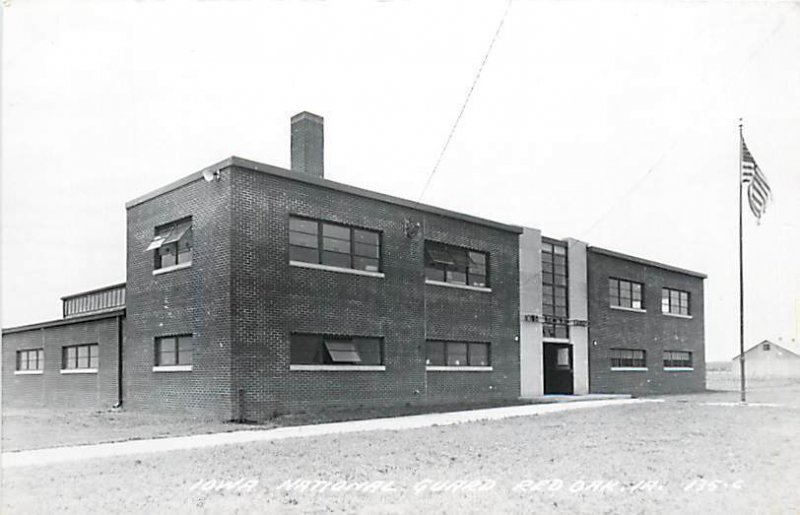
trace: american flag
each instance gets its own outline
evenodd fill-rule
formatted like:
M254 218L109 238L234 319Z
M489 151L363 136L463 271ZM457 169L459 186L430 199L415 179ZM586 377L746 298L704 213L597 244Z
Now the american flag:
M749 206L755 217L759 220L764 213L767 205L772 197L772 193L765 176L757 164L742 137L742 161L741 165L742 183L747 185L747 193Z

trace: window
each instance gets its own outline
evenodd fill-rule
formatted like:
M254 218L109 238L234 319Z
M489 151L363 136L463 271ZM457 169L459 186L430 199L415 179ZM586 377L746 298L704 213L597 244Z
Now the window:
M643 284L615 278L609 278L609 292L610 306L642 310L644 309L643 298Z
M85 345L67 346L62 348L62 369L67 370L96 370L99 365L99 349L98 344L83 344Z
M383 347L381 338L361 337L328 336L316 334L290 334L290 363L297 365L383 365Z
M155 365L159 367L170 366L188 366L193 364L193 335L180 335L178 336L157 337L155 340Z
M427 280L479 287L489 287L487 271L488 254L431 241L425 241L425 276Z
M646 353L644 350L622 349L610 349L610 359L612 368L646 368Z
M557 349L556 362L556 368L563 369L570 369L571 367L570 351L571 351L570 347L561 347Z
M763 346L763 351L770 351L771 349L771 347L770 343L764 343Z
M449 366L453 367L466 366L477 366L486 367L490 366L490 344L483 342L467 342L437 341L431 340L426 342L426 365L431 366Z
M666 288L662 288L662 313L674 314L688 316L690 315L690 294L688 292Z
M190 265L192 260L192 247L193 243L192 226L192 219L188 218L156 228L154 237L147 249L149 251L155 251L155 269L164 269L180 265Z
M43 370L44 360L44 356L43 349L30 349L26 350L21 350L16 352L16 371L39 371Z
M289 221L289 250L290 260L372 272L380 272L380 232L356 228L334 223L317 221L298 217L290 216Z
M664 368L693 368L692 356L692 352L680 351L664 351Z
M568 324L568 293L567 282L568 278L567 261L567 246L560 242L551 242L543 241L541 254L542 264L542 308L544 317L543 328L543 337L548 338L556 338L565 339L569 337Z

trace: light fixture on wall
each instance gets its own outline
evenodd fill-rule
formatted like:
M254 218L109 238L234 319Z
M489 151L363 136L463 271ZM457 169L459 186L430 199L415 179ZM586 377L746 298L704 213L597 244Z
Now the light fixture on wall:
M220 171L219 169L215 170L209 169L205 169L202 174L203 177L206 182L219 181L221 177Z
M408 219L404 219L403 224L406 237L413 239L418 233L422 225L418 222L413 222Z

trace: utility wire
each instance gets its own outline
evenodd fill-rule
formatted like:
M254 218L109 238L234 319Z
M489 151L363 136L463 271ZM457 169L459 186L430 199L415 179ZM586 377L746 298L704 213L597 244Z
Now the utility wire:
M419 198L417 204L421 202L441 162L453 136L465 111L483 70L492 51L494 45L501 31L513 0L508 0L506 7L485 55L478 69L470 88L446 140L435 164L426 181Z

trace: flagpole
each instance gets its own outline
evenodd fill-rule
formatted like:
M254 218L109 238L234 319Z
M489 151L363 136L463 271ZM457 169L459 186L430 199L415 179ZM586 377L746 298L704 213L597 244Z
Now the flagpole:
M742 207L743 201L743 177L742 173L743 159L743 128L741 117L739 121L740 150L739 154L739 175L738 179L739 187L739 285L740 289L739 302L740 334L740 374L741 402L746 402L746 387L745 364L744 341L744 292L743 269L743 211Z

